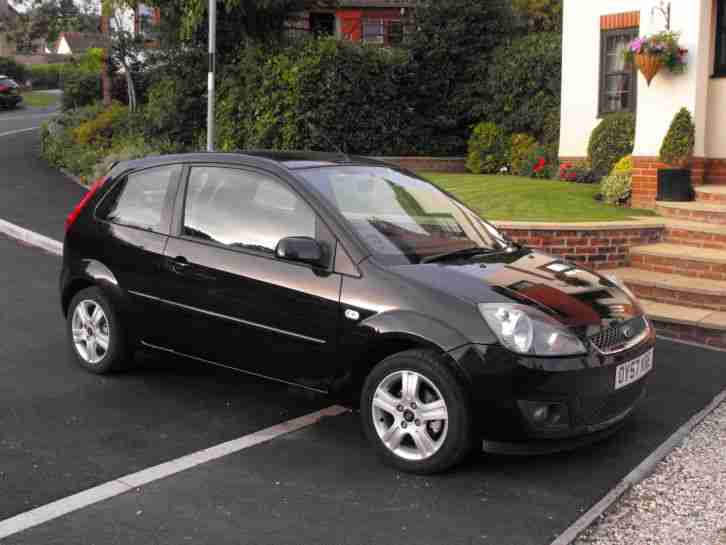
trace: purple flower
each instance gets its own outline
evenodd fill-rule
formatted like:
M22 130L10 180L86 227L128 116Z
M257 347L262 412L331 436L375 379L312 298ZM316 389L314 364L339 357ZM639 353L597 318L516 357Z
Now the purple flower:
M645 40L640 38L636 38L631 42L630 49L632 52L636 53L640 51L642 47L645 42Z

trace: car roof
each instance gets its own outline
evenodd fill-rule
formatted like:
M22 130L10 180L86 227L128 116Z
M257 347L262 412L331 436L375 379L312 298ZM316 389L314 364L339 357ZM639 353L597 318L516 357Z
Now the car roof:
M128 161L121 163L124 167L141 168L162 164L167 164L177 162L210 162L248 164L263 166L274 165L291 171L309 168L318 168L345 165L355 165L386 166L396 168L396 166L372 158L341 153L286 151L253 150L249 151L231 153L209 152L194 152L190 153L150 157Z

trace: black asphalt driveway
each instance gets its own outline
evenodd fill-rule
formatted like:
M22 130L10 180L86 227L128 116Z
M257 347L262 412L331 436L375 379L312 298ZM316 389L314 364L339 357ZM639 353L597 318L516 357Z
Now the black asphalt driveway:
M339 544L448 543L546 544L600 498L681 425L726 386L726 369L721 354L661 341L649 397L628 425L612 439L574 453L522 458L475 454L464 466L448 474L431 478L413 477L382 467L362 438L356 414L343 415L220 460L203 465L8 538L4 543L31 544L234 543L277 544L326 543ZM59 259L5 240L0 241L0 300L4 302L0 323L0 520L137 470L234 438L331 404L326 399L245 376L165 357L143 358L135 370L118 376L98 377L83 372L67 358L56 285Z
M45 163L39 156L40 144L40 130L28 130L41 125L52 113L51 109L19 109L0 112L0 219L28 228L57 240L62 240L64 219L82 197L85 190ZM13 131L27 131L11 134L5 134Z
M628 424L613 438L576 452L534 457L509 457L478 454L449 474L428 478L408 476L381 466L363 440L355 412L340 416L158 481L7 538L7 544L257 544L449 544L546 545L605 494L689 418L726 387L724 354L660 341L648 397ZM330 399L227 371L163 356L141 356L135 369L117 376L99 377L84 372L69 359L57 291L59 259L0 237L0 521L38 506L165 461L236 438L332 404ZM38 132L0 136L0 217L61 241L65 217L83 191L37 158ZM21 122L0 113L0 134L12 130L6 124Z

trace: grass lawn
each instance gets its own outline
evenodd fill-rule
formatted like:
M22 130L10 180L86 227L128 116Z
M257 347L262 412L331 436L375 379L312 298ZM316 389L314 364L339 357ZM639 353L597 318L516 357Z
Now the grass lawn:
M449 191L477 211L485 218L491 220L558 222L614 221L628 220L636 216L655 216L652 211L611 206L594 200L599 190L599 184L583 184L509 176L436 173L422 173L425 177Z
M58 102L60 97L52 94L37 91L23 92L22 94L24 101L24 105L28 107L36 107L40 108L52 106Z

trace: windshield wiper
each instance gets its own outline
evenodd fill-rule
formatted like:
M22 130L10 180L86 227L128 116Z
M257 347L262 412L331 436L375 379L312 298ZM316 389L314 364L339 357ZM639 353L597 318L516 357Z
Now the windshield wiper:
M479 247L471 247L434 255L426 257L421 259L420 263L426 264L449 259L453 259L461 257L468 257L483 254L497 253L495 250Z

